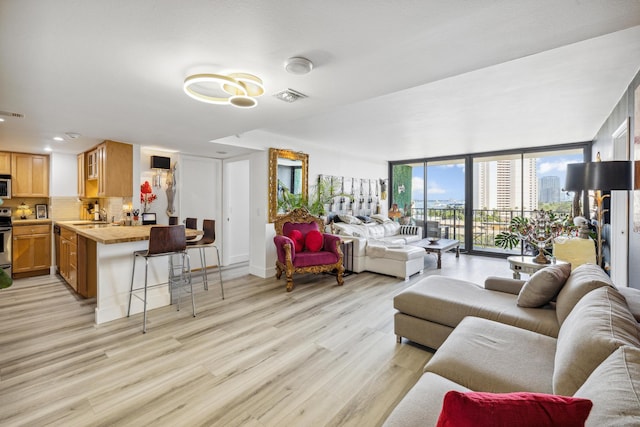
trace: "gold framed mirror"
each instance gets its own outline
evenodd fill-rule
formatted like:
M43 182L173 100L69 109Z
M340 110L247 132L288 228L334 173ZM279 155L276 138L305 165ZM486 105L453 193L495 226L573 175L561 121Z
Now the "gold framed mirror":
M272 148L269 148L269 221L274 222L278 216L283 214L298 206L301 200L305 200L308 196L308 155L304 153Z

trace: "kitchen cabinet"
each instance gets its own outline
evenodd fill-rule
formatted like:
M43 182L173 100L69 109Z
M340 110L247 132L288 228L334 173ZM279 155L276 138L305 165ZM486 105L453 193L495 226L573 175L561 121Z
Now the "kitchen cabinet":
M49 197L49 156L24 153L11 153L12 197Z
M86 154L86 158L87 160L86 165L86 169L87 179L91 180L98 179L98 149L94 149Z
M133 197L133 149L131 145L119 142L106 140L102 143L87 153L87 162L86 166L87 178L85 182L85 196L90 198L95 197ZM90 173L96 176L93 179Z
M63 278L73 289L77 291L77 233L74 232L65 228L61 228L60 233L60 244L59 273Z
M97 247L96 242L78 234L77 239L77 293L86 298L96 297L97 291Z
M11 173L11 153L9 152L0 152L0 174L10 175Z
M40 275L49 274L51 263L51 224L23 225L16 225L14 222L12 244L12 269L13 277L17 278Z
M85 166L85 153L81 153L77 155L77 193L79 197L86 197L86 189Z

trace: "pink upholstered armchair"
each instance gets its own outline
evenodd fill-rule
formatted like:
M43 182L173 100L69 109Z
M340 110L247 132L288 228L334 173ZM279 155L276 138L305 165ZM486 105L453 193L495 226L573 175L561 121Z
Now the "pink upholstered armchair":
M298 208L278 218L274 224L276 234L274 241L277 250L276 277L280 279L282 272L286 273L287 283L286 288L288 292L294 288L293 273L315 273L336 271L336 278L339 285L343 285L344 281L343 253L340 247L340 237L322 232L324 225L321 219L310 214L306 208Z

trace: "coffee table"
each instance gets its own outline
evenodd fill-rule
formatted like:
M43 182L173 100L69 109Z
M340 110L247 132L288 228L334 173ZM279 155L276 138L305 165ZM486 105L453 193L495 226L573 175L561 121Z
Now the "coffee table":
M540 264L533 261L537 257L532 256L511 256L507 258L510 268L513 272L513 279L519 279L521 278L520 274L523 273L531 275L543 268L553 264ZM554 264L569 264L564 261L556 260Z
M459 258L459 247L460 243L458 240L450 239L440 239L433 243L428 239L422 239L422 240L408 244L410 245L419 247L424 248L427 253L437 253L437 269L441 269L441 253L452 249L456 249L456 258Z

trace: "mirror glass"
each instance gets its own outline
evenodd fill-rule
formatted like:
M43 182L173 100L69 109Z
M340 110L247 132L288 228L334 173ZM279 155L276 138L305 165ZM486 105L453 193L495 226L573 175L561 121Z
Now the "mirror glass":
M272 222L280 215L300 206L302 201L308 197L308 155L303 153L285 150L270 148L269 153L269 221Z

